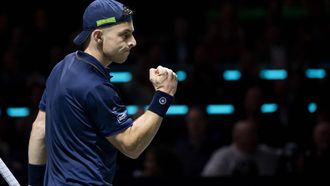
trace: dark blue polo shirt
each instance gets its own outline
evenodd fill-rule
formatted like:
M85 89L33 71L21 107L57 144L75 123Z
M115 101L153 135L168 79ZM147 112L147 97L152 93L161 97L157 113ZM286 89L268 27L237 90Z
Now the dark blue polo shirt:
M114 176L117 151L113 145L105 137L121 132L132 125L132 119L128 117L126 107L122 102L116 90L110 82L109 70L106 68L93 57L88 54L80 51L68 55L58 64L54 68L48 78L43 96L39 106L40 109L46 111L46 145L48 157L44 185L111 185Z

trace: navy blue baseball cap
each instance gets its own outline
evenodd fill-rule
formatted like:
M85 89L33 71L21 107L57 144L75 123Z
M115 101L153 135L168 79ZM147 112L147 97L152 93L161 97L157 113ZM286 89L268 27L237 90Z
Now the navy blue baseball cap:
M114 0L95 0L87 7L84 13L83 18L83 30L77 35L73 41L76 45L82 45L87 39L94 29L109 26L123 22L130 21L131 21L133 12L121 3Z

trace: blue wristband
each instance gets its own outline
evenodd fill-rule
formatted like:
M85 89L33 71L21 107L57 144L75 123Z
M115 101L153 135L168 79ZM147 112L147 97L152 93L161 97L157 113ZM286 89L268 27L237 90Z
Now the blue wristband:
M28 164L28 185L35 186L41 186L43 185L45 170L46 165L36 165Z
M166 93L160 91L156 91L154 95L151 103L149 106L148 110L149 110L157 114L162 117L164 117L173 100L173 96L170 95Z

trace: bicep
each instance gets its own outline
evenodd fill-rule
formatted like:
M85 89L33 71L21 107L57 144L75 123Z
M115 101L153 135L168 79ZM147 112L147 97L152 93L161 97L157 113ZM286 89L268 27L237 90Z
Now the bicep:
M147 111L135 120L131 126L120 132L113 135L107 137L108 141L114 146L121 152L127 156L133 158L137 158L144 150L148 146L155 135L160 126L162 119L163 118L154 113L150 111Z
M117 134L121 132L127 128L132 125L132 119L128 116L128 112L126 106L122 102L119 96L110 86L106 84L102 84L91 89L87 95L87 103L86 105L87 111L91 117L91 119L95 125L100 134L104 136L108 136Z
M46 119L46 112L42 110L39 110L38 114L34 122L33 121L33 126L32 131L33 133L33 130L38 130L40 133L41 132L45 133L44 132L45 125ZM40 132L39 130L43 130L41 131Z

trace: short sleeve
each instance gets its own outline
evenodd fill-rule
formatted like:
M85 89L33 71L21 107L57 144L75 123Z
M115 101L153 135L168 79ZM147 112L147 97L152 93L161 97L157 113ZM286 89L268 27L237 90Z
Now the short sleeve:
M127 108L122 102L119 96L116 91L112 88L110 84L103 84L95 87L91 89L87 95L87 108L89 113L96 125L102 135L107 136L113 135L122 131L132 125L133 121L128 115Z
M43 111L46 111L46 99L47 95L46 88L43 93L42 97L39 103L39 109Z

